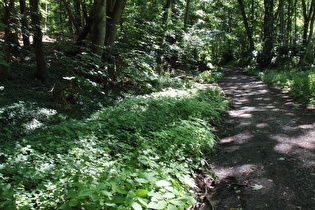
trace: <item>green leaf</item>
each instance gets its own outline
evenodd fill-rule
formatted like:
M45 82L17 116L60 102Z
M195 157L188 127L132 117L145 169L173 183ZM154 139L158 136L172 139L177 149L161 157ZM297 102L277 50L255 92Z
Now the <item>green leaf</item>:
M148 200L144 198L139 197L135 198L144 206L148 206Z
M165 201L159 201L157 204L156 209L165 209L168 203Z
M153 202L153 201L149 203L147 207L148 208L152 209L156 209L157 205L157 202Z
M252 186L252 190L259 190L263 188L263 186L262 185L254 184L256 185Z
M95 194L93 194L90 196L91 198L94 202L99 200L99 196Z
M165 198L173 198L176 196L172 193L166 193L162 196Z
M125 204L129 205L130 204L133 202L133 196L129 195L128 195L125 200Z
M112 201L117 204L123 204L125 200L124 196L118 195L116 196L114 196Z
M7 28L9 27L5 24L1 22L0 23L0 28Z
M167 210L177 210L179 209L175 206L171 204L170 203L167 207Z
M159 187L164 187L172 185L171 184L171 183L165 180L160 180L156 182L156 185Z
M140 204L136 202L133 202L131 205L134 210L142 210L142 208Z
M185 204L185 203L179 200L170 200L170 204L171 203L177 206L184 206Z
M140 183L148 183L150 182L146 179L142 178L137 178L134 180Z
M144 189L139 189L135 192L136 194L136 196L141 197L146 195L150 192Z
M78 205L79 203L80 202L76 199L71 199L69 202L69 206L74 207Z
M112 197L112 194L109 192L105 190L100 191L101 193L102 194L109 197L109 198Z
M85 190L81 190L78 194L78 197L90 196L94 194L94 190L84 189Z
M164 199L162 195L157 193L151 192L149 192L148 195L156 199L156 200L160 200Z

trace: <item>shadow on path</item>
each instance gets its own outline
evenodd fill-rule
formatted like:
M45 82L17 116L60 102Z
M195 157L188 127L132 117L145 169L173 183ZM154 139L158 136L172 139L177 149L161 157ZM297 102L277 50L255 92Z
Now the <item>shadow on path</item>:
M245 74L236 70L227 70L226 75L219 84L222 89L232 101L232 105L217 132L220 139L218 150L208 159L212 165L212 169L218 177L214 192L210 197L213 209L285 209L315 209L315 114L314 110L308 110L300 107L286 94L275 88L269 86L254 77Z

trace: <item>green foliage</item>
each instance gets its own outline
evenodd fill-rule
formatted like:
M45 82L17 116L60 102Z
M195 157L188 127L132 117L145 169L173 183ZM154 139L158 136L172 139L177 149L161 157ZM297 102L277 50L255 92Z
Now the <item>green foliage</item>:
M209 84L217 82L219 78L220 78L224 75L223 74L221 71L215 70L208 70L203 72L198 75L197 81L203 84Z
M284 89L289 91L293 96L299 98L302 102L306 103L315 104L315 75L314 70L303 71L295 70L268 70L263 72L258 73L258 76L264 81L268 83L276 85Z
M61 123L34 131L31 135L20 138L9 136L12 142L11 147L2 147L0 151L0 206L9 209L125 209L188 209L195 201L192 190L195 185L193 180L195 167L201 168L204 163L202 156L212 150L215 145L215 137L211 132L209 123L214 124L219 120L219 112L226 108L227 103L222 92L217 89L210 89L200 90L194 89L168 89L162 92L140 96L127 96L114 105L103 109L83 120L66 120ZM8 116L12 113L22 112L25 105L21 104L1 112ZM26 117L21 115L27 122L37 116Z

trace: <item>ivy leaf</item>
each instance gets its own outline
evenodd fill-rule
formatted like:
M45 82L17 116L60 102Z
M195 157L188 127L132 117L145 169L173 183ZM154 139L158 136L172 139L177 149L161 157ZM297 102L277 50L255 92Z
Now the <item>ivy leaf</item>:
M259 190L263 188L263 186L262 185L254 184L256 185L252 186L252 190Z

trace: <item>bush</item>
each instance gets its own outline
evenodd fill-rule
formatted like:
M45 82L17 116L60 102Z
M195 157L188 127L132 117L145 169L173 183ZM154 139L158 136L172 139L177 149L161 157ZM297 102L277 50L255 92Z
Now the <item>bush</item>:
M288 71L284 71L268 70L259 74L260 78L264 81L268 83L276 85L284 89L289 91L293 96L299 98L302 102L314 104L315 98L315 75L314 71L305 71L305 72L294 70Z

